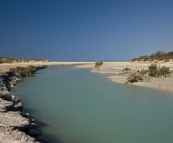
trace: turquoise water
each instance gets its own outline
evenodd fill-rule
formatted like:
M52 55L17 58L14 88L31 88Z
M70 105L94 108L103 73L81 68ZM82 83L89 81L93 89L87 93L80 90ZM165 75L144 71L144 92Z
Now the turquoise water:
M173 94L146 88L115 83L106 78L106 74L91 73L89 69L75 69L71 66L53 66L46 69L37 71L37 72L34 76L25 78L13 89L16 95L21 98L24 105L24 111L33 115L48 140L52 143L172 143L173 139Z

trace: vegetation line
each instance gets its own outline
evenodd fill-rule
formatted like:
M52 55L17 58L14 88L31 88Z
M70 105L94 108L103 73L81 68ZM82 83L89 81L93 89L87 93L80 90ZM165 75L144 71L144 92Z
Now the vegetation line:
M22 58L18 58L4 57L0 57L0 64L5 63L17 63L30 62L52 62L49 60L40 59L36 59Z
M140 58L135 58L129 61L133 61L131 62L136 61L151 61L158 60L156 61L170 62L168 61L173 60L173 52L172 51L167 53L162 51L159 51L155 53L150 55L149 57L148 55L142 56L138 57Z
M153 77L166 77L170 76L171 72L169 68L170 67L164 67L166 66L161 67L159 66L158 68L157 64L151 64L148 68L148 70L143 70L139 71L139 70L136 72L130 72L130 70L129 68L127 72L127 70L123 70L126 71L127 83L131 83L141 81L150 81L150 78ZM127 74L128 71L128 76Z
M35 73L37 70L42 69L48 67L45 65L36 67L32 65L27 66L29 67L21 67L19 66L15 68L15 72L18 76L22 77L29 76Z

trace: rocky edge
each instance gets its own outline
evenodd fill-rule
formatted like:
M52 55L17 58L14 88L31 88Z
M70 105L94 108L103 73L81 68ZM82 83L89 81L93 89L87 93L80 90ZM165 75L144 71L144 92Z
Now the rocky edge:
M4 73L0 73L0 143L48 143L44 138L42 133L41 131L36 124L32 116L27 113L22 113L23 107L21 101L14 95L10 92L11 87L14 87L18 81L22 80L21 79L14 71L13 69ZM40 66L36 68L38 69L37 70L45 67L41 66Z

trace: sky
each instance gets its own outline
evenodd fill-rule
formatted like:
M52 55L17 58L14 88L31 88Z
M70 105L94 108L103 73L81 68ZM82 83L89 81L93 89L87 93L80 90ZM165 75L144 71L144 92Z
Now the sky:
M0 0L0 56L15 57L38 58L48 59L54 61L126 61L144 55L150 55L160 50L166 52L173 51L173 0Z

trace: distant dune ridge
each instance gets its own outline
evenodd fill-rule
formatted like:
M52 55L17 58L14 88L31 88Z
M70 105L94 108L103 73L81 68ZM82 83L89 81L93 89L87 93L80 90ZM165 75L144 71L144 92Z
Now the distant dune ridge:
M23 58L18 58L4 57L0 57L0 64L3 63L20 63L33 62L52 62L49 60L41 59L37 59Z
M172 52L167 52L167 53L163 51L159 51L155 53L150 55L151 56L145 55L146 56L141 56L138 58L134 58L131 60L129 61L136 62L134 61L141 62L153 62L151 61L158 62L172 62L173 60L173 52L171 51Z

